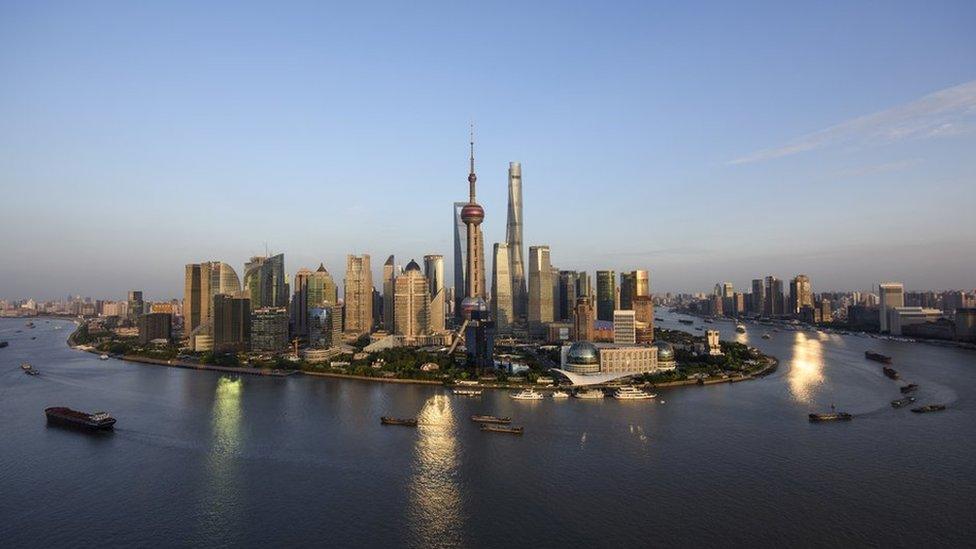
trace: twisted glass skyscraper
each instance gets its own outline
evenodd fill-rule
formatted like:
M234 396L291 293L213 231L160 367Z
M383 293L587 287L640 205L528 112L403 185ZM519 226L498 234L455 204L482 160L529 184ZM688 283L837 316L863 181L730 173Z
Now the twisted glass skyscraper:
M523 224L521 167L519 162L510 162L508 176L508 207L506 233L506 241L508 246L509 272L511 279L511 287L514 318L524 318L527 314L527 301L528 303L523 255Z

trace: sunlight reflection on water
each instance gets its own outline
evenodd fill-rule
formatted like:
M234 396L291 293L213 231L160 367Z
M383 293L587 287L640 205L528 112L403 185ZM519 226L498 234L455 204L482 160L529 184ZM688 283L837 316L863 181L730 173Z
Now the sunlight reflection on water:
M410 486L411 496L411 525L417 538L425 546L461 546L460 532L462 528L460 491L457 484L458 464L456 429L450 398L445 395L433 395L428 399L418 417L418 437L415 447L415 464Z
M790 392L795 400L806 403L810 402L819 385L824 382L823 365L823 350L820 338L810 338L805 332L795 332L793 343L793 357L788 379Z

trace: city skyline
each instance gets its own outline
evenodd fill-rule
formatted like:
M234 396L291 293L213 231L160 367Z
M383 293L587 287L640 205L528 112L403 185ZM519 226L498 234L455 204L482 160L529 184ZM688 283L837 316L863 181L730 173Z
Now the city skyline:
M509 162L521 163L524 247L547 244L559 269L582 271L648 269L653 292L708 291L717 274L743 288L756 276L808 274L818 290L868 290L880 280L899 280L915 290L976 287L976 221L965 208L976 198L973 122L976 104L974 6L961 3L939 14L920 6L891 6L881 26L873 9L861 5L806 13L801 21L771 7L753 21L722 5L706 12L676 6L660 12L637 4L610 11L587 7L555 17L542 7L526 7L517 20L476 7L451 7L431 32L430 13L401 7L356 36L327 22L363 14L353 7L335 15L314 9L274 22L255 10L230 19L202 13L198 22L159 5L112 10L67 6L55 12L28 5L2 7L5 49L19 54L0 58L0 66L15 84L0 90L0 113L8 123L0 135L0 183L8 194L0 252L0 298L51 298L69 293L108 296L136 287L155 300L180 296L181 266L208 258L228 263L240 274L249 257L264 255L265 246L286 255L286 279L322 263L341 281L346 254L453 257L445 204L465 198L458 192L468 120L478 123L480 201L486 209L483 250L505 241ZM230 34L226 47L208 37L215 28ZM710 52L732 40L739 46L716 57ZM822 27L847 31L822 41ZM301 212L307 204L323 204L327 211ZM252 34L264 37L261 48L249 45ZM567 33L589 36L576 46ZM513 75L524 84L508 90ZM66 264L78 271L66 281Z

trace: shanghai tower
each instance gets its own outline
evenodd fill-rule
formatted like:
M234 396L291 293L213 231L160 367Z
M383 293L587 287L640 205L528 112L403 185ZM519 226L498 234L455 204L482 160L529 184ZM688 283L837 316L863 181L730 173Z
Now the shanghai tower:
M523 224L521 167L519 162L510 162L508 174L508 205L506 235L506 241L508 245L509 265L514 318L525 318L527 311L527 297L525 273L523 255Z

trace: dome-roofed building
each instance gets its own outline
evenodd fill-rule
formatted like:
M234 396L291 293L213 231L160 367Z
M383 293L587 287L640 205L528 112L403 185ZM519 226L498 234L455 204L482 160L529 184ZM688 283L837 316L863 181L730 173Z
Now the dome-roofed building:
M673 345L667 342L662 341L654 342L654 346L658 348L658 353L657 357L659 363L672 363L675 359L675 353Z
M572 344L567 352L565 368L569 371L574 373L585 374L596 373L600 371L600 366L599 349L592 343L585 341L580 341Z

